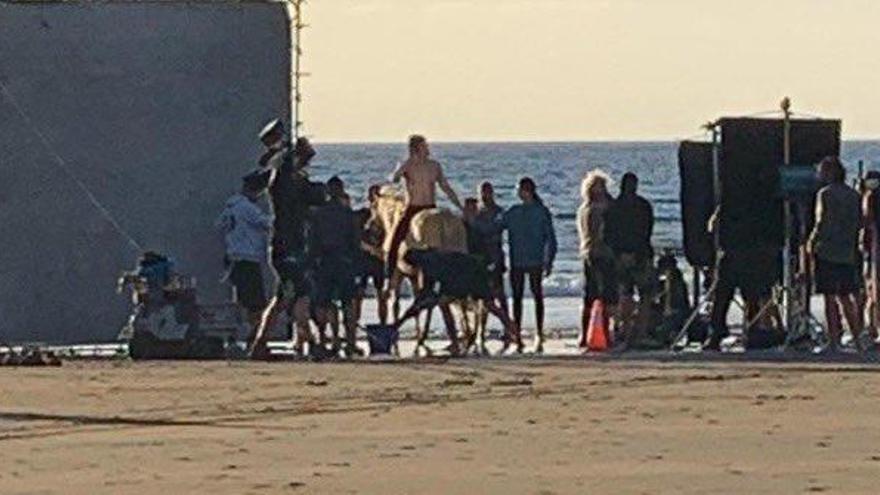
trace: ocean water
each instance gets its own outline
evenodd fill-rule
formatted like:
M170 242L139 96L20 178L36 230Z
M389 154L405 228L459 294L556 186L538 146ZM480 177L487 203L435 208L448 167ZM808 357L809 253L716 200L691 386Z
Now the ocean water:
M604 170L615 180L629 170L640 177L640 193L653 202L656 220L653 242L658 251L663 248L681 249L682 237L677 156L677 144L673 142L575 142L571 143L547 142L540 143L432 143L432 154L442 165L451 183L461 197L478 196L476 189L480 182L488 180L494 184L499 204L506 207L517 202L515 188L519 177L530 176L536 181L539 193L553 213L559 249L554 273L545 283L545 291L549 297L570 298L581 294L581 265L577 258L578 248L575 213L580 202L579 191L580 180L587 171L597 168ZM406 153L405 143L395 144L317 144L318 155L314 161L312 174L315 179L325 179L338 174L345 182L356 206L363 203L367 186L385 181ZM842 154L853 178L861 159L866 170L880 170L880 141L850 141L844 143ZM616 182L611 190L616 194ZM441 204L447 204L441 194Z

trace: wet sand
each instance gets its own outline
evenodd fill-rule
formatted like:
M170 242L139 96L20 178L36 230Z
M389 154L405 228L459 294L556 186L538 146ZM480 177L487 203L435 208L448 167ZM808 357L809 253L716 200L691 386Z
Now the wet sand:
M715 362L702 359L668 363L657 359L526 358L512 359L423 360L418 362L335 364L222 362L71 362L54 369L0 368L0 494L188 493L517 494L610 493L876 493L880 472L880 390L876 364Z

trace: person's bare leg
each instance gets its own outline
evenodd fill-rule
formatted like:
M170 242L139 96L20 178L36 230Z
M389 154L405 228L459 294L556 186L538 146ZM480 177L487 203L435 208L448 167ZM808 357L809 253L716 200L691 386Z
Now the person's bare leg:
M505 329L506 334L512 336L518 334L518 330L515 326L515 322L510 318L507 311L499 305L492 299L483 302L487 313L490 313L500 320Z
M252 359L265 359L268 355L267 343L268 337L268 329L274 322L280 312L286 310L286 306L276 295L267 306L264 312L260 323L254 336L253 341L250 343L248 352Z
M295 302L291 311L291 315L296 331L296 338L300 345L307 344L311 347L316 345L316 339L311 329L310 320L310 301L308 297L300 297Z
M390 302L393 321L395 324L399 322L400 318L400 312L401 308L400 301L400 291L403 278L401 272L395 269L389 278L388 282L388 286L386 290L386 300Z
M864 350L862 344L860 337L864 326L861 308L859 304L857 295L839 296L839 301L854 341L858 350Z
M836 297L832 295L825 295L823 296L825 307L828 335L830 341L829 348L832 350L837 350L840 344L840 339L842 331L842 325L840 311Z
M450 343L449 349L451 355L456 356L460 354L460 350L455 320L454 316L451 309L449 301L441 300L440 305L441 313L443 317Z
M488 306L490 302L480 300L476 301L477 321L476 320L478 339L479 337L480 354L488 354L487 345L487 333L488 315L489 313ZM509 334L509 330L505 324L505 334Z
M246 319L248 323L249 327L249 334L247 337L247 342L250 346L250 344L255 341L258 331L262 321L263 311L248 311L246 314Z
M467 354L476 341L476 335L470 321L468 303L466 300L458 300L455 305L458 309L460 320L461 333L459 337L460 341L463 342L462 349L463 354Z

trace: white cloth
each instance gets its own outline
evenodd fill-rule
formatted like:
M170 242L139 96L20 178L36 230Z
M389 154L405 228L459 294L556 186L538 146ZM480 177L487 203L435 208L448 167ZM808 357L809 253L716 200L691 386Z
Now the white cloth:
M254 202L240 193L228 198L223 211L215 224L224 233L227 257L233 260L249 261L261 263L267 261L268 241L272 226L272 216L264 211Z

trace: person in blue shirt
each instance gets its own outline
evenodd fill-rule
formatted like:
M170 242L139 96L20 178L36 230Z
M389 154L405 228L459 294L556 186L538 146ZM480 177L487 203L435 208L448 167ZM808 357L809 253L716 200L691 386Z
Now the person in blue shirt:
M543 203L537 192L535 183L529 176L519 180L518 195L522 202L509 208L502 216L502 228L507 229L510 267L510 280L513 297L513 311L517 329L521 328L525 279L528 275L529 286L535 303L536 330L535 353L543 353L544 331L543 277L550 277L557 249L557 243L550 211ZM523 347L520 335L516 335L517 350L521 352ZM511 342L509 336L505 343L505 351Z

